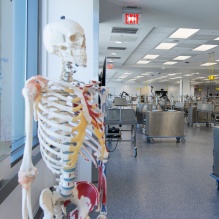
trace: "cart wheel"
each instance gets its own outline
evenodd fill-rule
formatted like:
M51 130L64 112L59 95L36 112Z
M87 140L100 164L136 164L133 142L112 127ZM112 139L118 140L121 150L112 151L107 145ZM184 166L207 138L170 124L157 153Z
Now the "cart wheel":
M150 143L153 144L154 143L154 139L152 138L150 138Z
M191 123L187 122L187 126L190 126L190 124Z
M183 143L187 142L186 141L186 140L183 136L181 139L182 144Z
M197 124L197 128L200 128L200 124Z
M150 142L150 138L148 136L146 139L149 144Z
M134 150L134 156L137 157L137 147L135 147Z
M209 125L210 124L206 123L206 127L209 127Z
M176 137L176 143L179 143L180 141L180 137Z

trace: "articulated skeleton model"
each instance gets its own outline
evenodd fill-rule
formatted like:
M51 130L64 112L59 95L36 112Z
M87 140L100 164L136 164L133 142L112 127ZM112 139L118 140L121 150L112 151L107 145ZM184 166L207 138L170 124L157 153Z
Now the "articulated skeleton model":
M108 154L105 146L105 142L103 116L103 105L108 94L106 87L99 87L99 82L93 80L88 84L84 84L73 79L72 74L75 73L75 66L86 66L86 49L84 32L81 26L76 22L69 20L60 20L60 21L48 24L44 30L44 43L48 52L56 54L62 58L62 74L59 80L50 80L40 76L35 76L28 80L22 92L25 99L25 112L26 140L23 159L19 173L19 182L22 186L22 219L33 218L30 196L30 186L37 173L37 169L33 165L31 158L32 142L32 116L38 121L38 134L42 156L47 166L57 177L58 185L52 190L47 188L42 191L40 198L40 205L44 212L44 219L62 219L63 215L66 215L66 204L73 203L77 207L67 216L71 219L89 219L88 213L92 211L96 205L99 214L98 219L106 219L107 212L106 207L106 189L105 162L107 162ZM98 189L92 183L83 181L76 183L76 175L77 161L79 154L87 160L92 160L94 164L98 167ZM101 108L100 110L94 100L94 96L98 93L101 100Z

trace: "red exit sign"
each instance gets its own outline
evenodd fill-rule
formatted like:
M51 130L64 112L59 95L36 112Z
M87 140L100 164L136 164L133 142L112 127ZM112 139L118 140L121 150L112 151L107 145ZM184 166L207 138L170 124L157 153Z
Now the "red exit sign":
M123 15L123 19L125 24L140 24L141 16L141 14L124 13Z

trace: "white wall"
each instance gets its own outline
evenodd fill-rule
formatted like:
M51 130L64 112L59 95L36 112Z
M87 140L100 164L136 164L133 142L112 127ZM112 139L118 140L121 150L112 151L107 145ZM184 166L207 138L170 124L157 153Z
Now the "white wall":
M107 84L107 88L108 87L111 94L115 95L119 95L122 91L126 91L129 95L133 96L146 94L147 95L151 95L151 86L147 85L146 86L142 85L134 84L116 83L111 83ZM159 83L151 85L153 86L153 92L158 91L162 89L166 91L168 91L168 96L174 95L175 98L174 99L179 95L179 86L178 84L174 85L168 85Z
M200 97L205 97L208 93L208 95L211 94L214 96L219 95L219 90L217 90L215 89L219 87L219 86L213 85L208 84L210 85L206 85L194 86L196 87L195 90L195 95L202 96ZM201 89L200 91L198 90Z
M96 78L98 73L98 52L99 16L99 0L82 0L78 1L66 0L52 0L44 1L40 0L43 8L43 12L48 14L43 19L41 25L41 39L42 37L42 32L44 27L47 23L52 22L59 20L61 16L65 16L66 19L71 19L79 23L83 28L85 32L87 51L87 68L79 68L77 72L74 76L75 80L83 81L87 83L92 79ZM43 55L41 58L41 66L40 73L45 76L58 79L61 74L61 62L60 58L52 54L47 54L45 51L43 44L42 43L41 48Z
M147 95L151 95L151 85L139 85L136 83L132 84L120 83L108 83L107 86L109 89L109 91L112 95L117 96L124 91L126 91L129 95L134 96L142 95L146 94ZM162 88L164 91L168 91L168 94L169 98L172 94L174 96L174 100L177 101L179 97L180 93L180 85L178 84L171 84L154 83L153 85L152 83L153 89L153 93L156 91L160 91ZM190 95L192 96L196 95L194 93L194 85L190 85L191 90L190 91Z

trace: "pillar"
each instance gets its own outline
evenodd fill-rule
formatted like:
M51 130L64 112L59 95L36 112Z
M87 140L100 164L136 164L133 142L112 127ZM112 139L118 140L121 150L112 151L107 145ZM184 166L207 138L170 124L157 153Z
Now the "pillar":
M184 98L183 97L187 95L190 96L194 94L194 93L195 92L191 93L191 88L190 77L188 77L180 79L180 95L179 93L180 97L180 102L182 102Z

